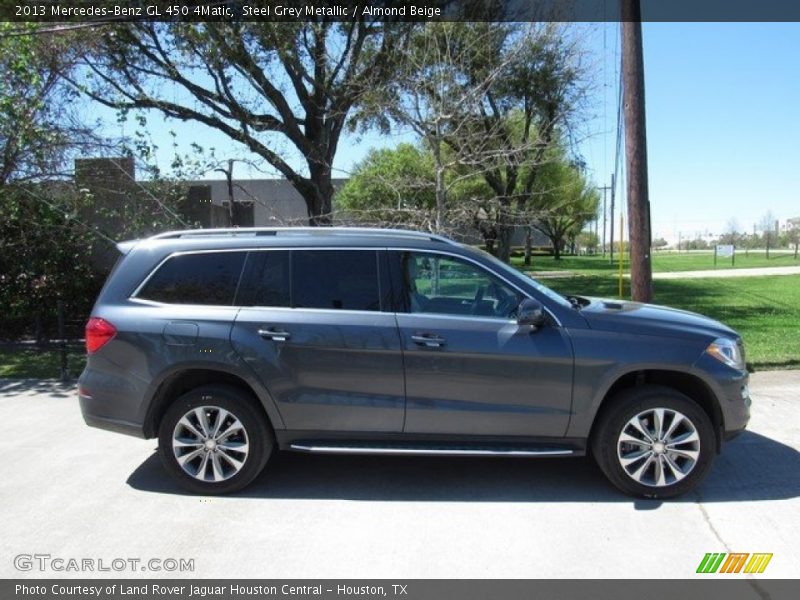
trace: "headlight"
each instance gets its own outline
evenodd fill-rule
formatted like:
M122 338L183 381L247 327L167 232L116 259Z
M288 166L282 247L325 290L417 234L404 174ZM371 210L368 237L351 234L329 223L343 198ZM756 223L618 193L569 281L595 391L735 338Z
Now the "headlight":
M737 341L726 338L718 338L707 347L706 353L723 363L735 369L741 370L745 370L745 361L742 347Z

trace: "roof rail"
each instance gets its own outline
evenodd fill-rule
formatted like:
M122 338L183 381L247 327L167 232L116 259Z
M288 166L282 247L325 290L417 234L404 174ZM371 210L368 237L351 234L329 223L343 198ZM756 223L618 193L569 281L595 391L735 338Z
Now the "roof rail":
M374 236L389 235L419 239L425 239L454 245L458 245L455 241L443 236L436 234L400 229L363 228L357 227L243 227L239 228L222 228L200 229L169 231L147 238L151 240L175 239L192 237L221 236L226 235L234 237L238 235L261 236L294 235L300 234L341 235L351 235Z

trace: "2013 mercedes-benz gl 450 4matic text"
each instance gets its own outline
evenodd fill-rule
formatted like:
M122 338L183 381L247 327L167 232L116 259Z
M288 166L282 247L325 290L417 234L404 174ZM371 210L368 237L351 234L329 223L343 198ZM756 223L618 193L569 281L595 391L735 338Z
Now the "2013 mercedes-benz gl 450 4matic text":
M79 382L80 405L87 424L145 438L157 437L165 469L193 492L211 494L238 491L256 478L276 450L322 453L531 457L564 457L591 454L610 481L624 493L668 499L692 489L708 472L723 443L747 425L750 402L742 341L735 331L718 322L696 314L653 305L579 297L566 298L481 251L435 235L397 230L321 228L186 230L118 244L122 254L100 294L86 329L88 362Z

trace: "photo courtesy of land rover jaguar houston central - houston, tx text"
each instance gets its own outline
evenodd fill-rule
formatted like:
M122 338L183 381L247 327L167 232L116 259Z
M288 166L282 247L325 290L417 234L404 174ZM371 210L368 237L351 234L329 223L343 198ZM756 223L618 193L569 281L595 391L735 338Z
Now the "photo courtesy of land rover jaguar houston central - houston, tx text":
M98 298L86 327L87 363L78 385L81 410L88 425L157 440L165 469L191 491L202 494L232 493L253 482L277 450L314 453L531 457L592 456L613 485L631 495L655 498L675 497L695 487L707 474L724 443L747 426L750 403L742 340L734 330L701 315L654 305L558 294L484 252L437 235L412 231L324 227L193 230L170 232L118 244L120 256Z

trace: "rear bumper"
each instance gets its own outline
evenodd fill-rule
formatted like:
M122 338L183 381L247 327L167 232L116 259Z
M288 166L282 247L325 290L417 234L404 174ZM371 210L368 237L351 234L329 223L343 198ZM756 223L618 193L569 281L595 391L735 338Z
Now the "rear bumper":
M83 418L85 422L88 426L142 438L146 438L142 424L111 417L104 415L100 412L101 408L98 403L92 397L79 393L79 402Z
M123 370L101 357L93 355L89 359L86 366L78 382L78 397L83 418L87 425L98 428L142 438L145 438L143 412L143 400L144 394L143 385L138 378L132 377Z

